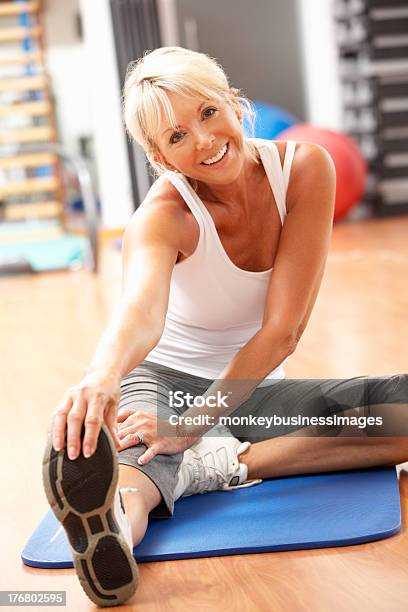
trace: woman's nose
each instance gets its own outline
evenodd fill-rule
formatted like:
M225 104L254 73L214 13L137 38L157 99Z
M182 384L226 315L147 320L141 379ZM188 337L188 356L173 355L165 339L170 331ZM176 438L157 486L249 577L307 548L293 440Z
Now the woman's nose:
M213 135L204 130L198 130L196 133L196 146L197 150L208 150L212 148L215 138Z

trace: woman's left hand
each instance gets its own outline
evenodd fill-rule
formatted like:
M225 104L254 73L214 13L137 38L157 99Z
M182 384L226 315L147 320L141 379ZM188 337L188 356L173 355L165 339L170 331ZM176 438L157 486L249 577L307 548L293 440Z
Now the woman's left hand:
M148 447L144 454L139 457L138 464L143 465L147 463L158 454L172 455L182 452L193 445L200 437L176 437L176 427L165 421L158 421L157 416L145 411L140 410L136 411L128 408L119 409L117 416L118 426L118 435L121 444L119 450L123 450L132 446L142 443L137 432L143 433L143 443ZM170 436L159 436L157 432L159 423L161 432L169 432Z

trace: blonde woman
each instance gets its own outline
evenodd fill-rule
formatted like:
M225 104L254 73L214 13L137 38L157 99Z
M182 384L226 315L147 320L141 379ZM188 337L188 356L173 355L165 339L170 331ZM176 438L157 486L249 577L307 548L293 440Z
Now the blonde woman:
M208 56L180 48L162 48L147 54L129 68L124 90L124 117L129 134L141 145L159 177L131 219L123 239L123 291L120 304L98 346L84 379L70 390L55 411L44 459L44 479L48 500L70 539L77 574L87 595L101 607L126 602L137 588L138 576L131 549L144 537L149 516L172 516L175 500L182 496L255 484L261 479L284 475L400 463L408 458L404 439L295 436L300 425L268 428L263 425L271 415L332 415L346 408L367 414L367 391L375 395L375 406L406 401L407 382L404 376L342 380L284 380L283 362L294 352L310 316L320 287L331 236L336 176L331 158L321 147L308 143L270 142L244 138L242 123L245 112L252 114L249 102L230 86L222 68ZM216 419L238 414L238 425L228 428ZM240 426L249 415L256 420L254 426Z

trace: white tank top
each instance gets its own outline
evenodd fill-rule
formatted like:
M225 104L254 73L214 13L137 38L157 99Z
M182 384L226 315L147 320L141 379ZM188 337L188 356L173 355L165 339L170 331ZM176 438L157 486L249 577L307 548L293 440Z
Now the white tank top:
M211 215L184 175L173 172L167 172L159 178L169 180L179 192L192 212L199 226L199 237L197 247L193 254L175 265L172 274L168 308L163 335L154 349L146 356L146 360L188 373L210 379L216 379L235 355L261 327L269 279L272 269L259 272L246 271L236 266L228 256L219 237ZM274 142L258 139L247 139L255 144L258 150L275 199L282 225L286 215L286 194L296 142L287 141L283 170L281 164L278 150ZM282 363L264 379L281 379L285 377Z

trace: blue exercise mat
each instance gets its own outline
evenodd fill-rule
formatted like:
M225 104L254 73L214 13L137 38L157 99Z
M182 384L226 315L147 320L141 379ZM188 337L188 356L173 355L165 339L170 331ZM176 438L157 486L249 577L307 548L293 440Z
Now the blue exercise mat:
M143 562L315 548L350 545L386 538L399 532L401 525L399 486L395 467L377 468L270 479L255 487L226 492L219 491L183 498L176 502L174 517L167 519L152 519L143 540L133 551L138 562ZM71 553L65 534L50 509L29 540L22 553L22 562L33 567L52 568L72 567Z
M76 267L81 267L88 256L88 242L85 237L67 234L60 237L50 239L27 241L22 241L0 244L0 266L9 266L13 265L24 264L33 272L60 270Z

